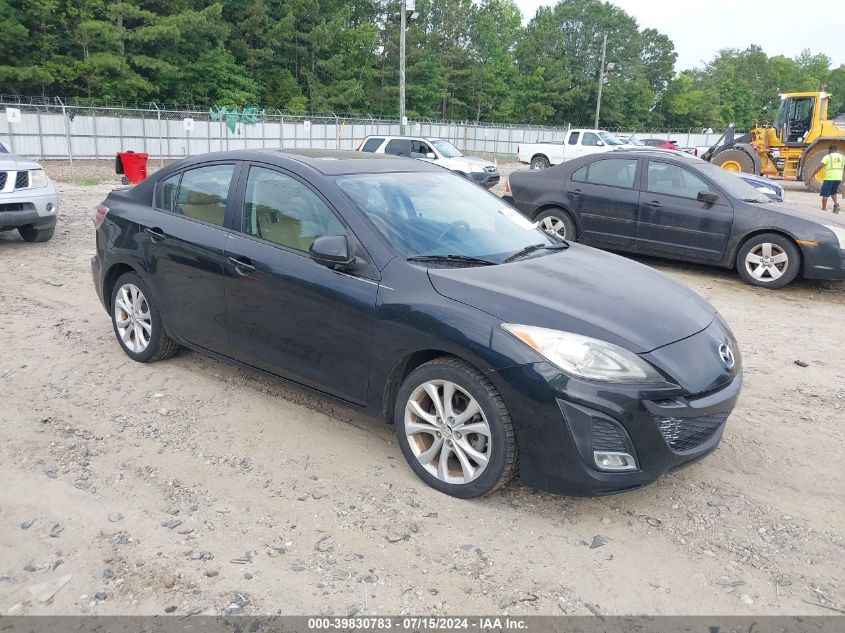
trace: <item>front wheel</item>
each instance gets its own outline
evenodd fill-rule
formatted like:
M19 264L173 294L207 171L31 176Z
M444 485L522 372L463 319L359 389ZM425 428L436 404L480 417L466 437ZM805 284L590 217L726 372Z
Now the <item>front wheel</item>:
M122 275L117 281L111 294L111 307L113 327L118 341L126 354L136 362L153 362L171 357L178 351L179 347L164 330L159 310L154 304L143 280L135 272L129 272Z
M739 250L736 263L739 274L745 282L755 286L773 289L779 289L786 286L794 280L798 273L801 265L800 253L796 245L789 239L779 234L770 233L755 236L749 239Z
M502 398L494 386L481 372L459 359L448 357L434 360L415 369L403 382L398 393L394 413L395 431L403 454L414 471L427 485L457 498L471 498L491 493L509 482L516 471L517 459L516 441L510 416Z

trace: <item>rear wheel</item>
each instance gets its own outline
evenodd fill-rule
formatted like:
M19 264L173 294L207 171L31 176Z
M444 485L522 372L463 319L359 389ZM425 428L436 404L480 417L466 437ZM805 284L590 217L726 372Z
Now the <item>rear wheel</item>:
M515 473L517 460L516 441L510 416L503 400L494 386L480 371L456 358L448 357L434 360L417 368L405 379L398 393L394 412L395 430L402 452L414 472L429 486L455 497L470 498L488 494L508 483Z
M540 227L549 234L559 238L571 241L577 241L578 238L576 225L569 213L562 209L556 208L551 208L543 211L537 218L538 223Z
M546 156L542 155L538 155L533 157L530 163L530 169L546 169L550 167L550 161Z
M50 240L54 236L55 227L53 226L41 229L36 229L31 225L18 227L18 231L24 241L31 242L45 242Z
M739 274L745 282L755 286L776 289L783 288L793 281L799 272L801 261L800 253L797 246L788 238L778 234L769 233L755 236L749 239L739 250L736 263Z
M111 308L114 331L121 346L128 356L138 362L152 362L172 357L180 348L167 334L164 330L159 310L154 304L143 280L134 272L122 274L115 284L111 297Z
M729 171L755 174L754 162L750 155L746 152L740 149L731 149L718 153L711 161L713 164Z

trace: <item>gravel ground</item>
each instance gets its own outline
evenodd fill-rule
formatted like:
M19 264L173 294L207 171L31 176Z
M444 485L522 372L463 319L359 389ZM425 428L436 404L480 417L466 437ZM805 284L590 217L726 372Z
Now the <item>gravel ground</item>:
M0 613L51 614L275 613L288 614L495 613L524 614L832 614L845 607L845 474L838 465L845 452L845 369L843 365L844 285L801 282L777 293L744 286L733 272L648 259L643 260L688 284L713 302L733 327L742 348L746 370L745 389L718 451L701 462L638 491L600 499L563 498L513 485L489 498L460 502L423 486L404 463L391 428L257 372L242 370L192 352L150 366L133 363L121 352L91 284L89 260L93 252L91 210L115 183L86 186L61 184L61 222L51 243L25 244L13 233L0 234L0 479ZM809 194L789 191L794 203L817 203Z

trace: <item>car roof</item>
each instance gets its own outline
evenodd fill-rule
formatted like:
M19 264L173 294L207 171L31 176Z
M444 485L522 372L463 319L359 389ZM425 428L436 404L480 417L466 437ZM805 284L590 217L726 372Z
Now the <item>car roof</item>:
M426 162L398 156L359 152L350 150L304 149L285 150L281 149L255 149L253 150L238 150L208 153L189 158L184 162L180 162L180 168L206 162L229 160L235 160L269 162L277 165L291 167L290 163L297 163L308 167L324 175L330 176L371 173L400 172L442 172L442 168Z
M364 137L364 140L373 138L382 139L406 139L410 140L419 139L429 141L439 141L446 140L439 137L434 137L419 135L403 135L381 134L372 134Z
M679 158L694 161L703 160L687 152L676 150L665 149L646 146L632 146L634 147L616 148L611 151L615 154L622 152L630 152L638 157L665 158Z

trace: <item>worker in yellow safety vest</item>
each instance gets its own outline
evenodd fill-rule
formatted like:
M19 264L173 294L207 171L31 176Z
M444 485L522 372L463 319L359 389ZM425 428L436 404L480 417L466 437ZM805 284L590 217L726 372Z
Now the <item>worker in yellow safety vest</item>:
M832 197L834 205L833 209L833 213L839 213L840 209L837 196L838 190L843 178L843 171L845 168L845 155L837 151L836 145L830 145L828 149L828 154L824 156L814 176L824 169L825 173L824 180L820 192L822 199L822 210L827 211L827 205L828 197Z

